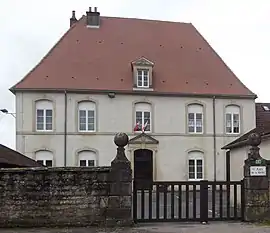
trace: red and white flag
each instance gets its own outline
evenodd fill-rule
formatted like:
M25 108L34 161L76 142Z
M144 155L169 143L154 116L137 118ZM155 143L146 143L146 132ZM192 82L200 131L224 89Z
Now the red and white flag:
M147 122L143 125L142 130L142 132L144 132L148 124L148 121L145 121Z
M140 127L140 122L137 122L134 128L134 131L139 131Z

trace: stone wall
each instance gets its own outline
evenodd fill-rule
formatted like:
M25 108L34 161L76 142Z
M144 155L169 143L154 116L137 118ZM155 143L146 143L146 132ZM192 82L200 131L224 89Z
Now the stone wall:
M46 168L24 169L6 169L0 170L0 226L44 226L53 225L57 226L66 225L84 225L103 224L106 220L106 210L108 203L108 197L110 190L110 185L108 181L110 172L110 168Z
M101 167L89 168L85 167L63 168L20 168L0 169L0 227L34 227L65 226L89 226L100 225L104 226L129 225L133 224L132 217L132 203L131 199L132 187L132 174L129 161L125 158L124 147L128 141L127 135L119 133L115 138L115 142L118 147L116 157L112 162L111 167Z

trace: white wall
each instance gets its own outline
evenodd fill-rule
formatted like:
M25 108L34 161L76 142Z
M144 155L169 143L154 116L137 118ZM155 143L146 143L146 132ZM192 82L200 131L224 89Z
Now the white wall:
M230 151L231 164L231 180L240 180L244 178L243 168L245 159L247 159L248 158L249 146L246 146L244 147L233 149ZM259 145L260 149L260 153L261 157L265 159L270 160L270 152L269 154L270 148L270 142L269 137L268 139L261 141L263 142Z
M125 132L129 134L131 138L135 135L132 133L134 125L134 112L133 108L136 101L146 101L152 103L152 122L153 126L151 135L159 141L158 149L156 154L157 176L157 180L180 180L187 179L187 155L189 151L193 149L204 151L206 169L204 178L213 179L214 175L213 168L214 155L213 148L213 104L212 99L200 99L198 102L204 105L204 121L205 119L204 132L202 135L191 135L187 134L187 119L186 113L187 105L191 103L198 103L197 98L141 96L123 95L117 95L112 99L106 95L68 94L67 125L68 138L67 139L67 166L77 166L76 155L79 150L86 149L93 149L97 152L99 160L98 165L109 165L116 153L116 147L113 142L113 138L116 132ZM45 149L52 151L55 156L56 166L64 166L64 118L65 114L64 103L64 94L56 93L16 93L16 100L17 121L16 130L17 137L16 144L17 150L32 158L36 150ZM225 136L225 120L224 116L225 110L225 106L229 104L236 104L240 106L242 115L241 128L241 133L244 133L255 127L255 104L254 100L242 100L216 99L217 163L217 180L225 180L225 152L220 149L224 145L236 139L240 135L230 136ZM84 133L78 132L77 121L77 102L90 99L97 103L97 132L93 133ZM44 99L51 99L54 103L54 128L53 132L47 133L35 131L35 100ZM127 155L130 157L132 152L127 151Z

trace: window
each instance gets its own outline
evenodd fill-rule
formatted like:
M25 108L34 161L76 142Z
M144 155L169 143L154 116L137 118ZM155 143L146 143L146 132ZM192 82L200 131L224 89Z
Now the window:
M91 151L83 151L79 152L79 164L77 164L81 167L92 167L97 166L97 157L95 152Z
M188 166L188 179L191 180L202 180L203 178L203 153L199 151L194 151L189 153Z
M145 88L149 87L149 70L147 69L138 69L137 72L137 87L147 87Z
M47 166L48 167L52 167L53 165L53 156L52 152L48 151L45 151L44 150L36 152L35 157L36 157L36 161L41 165Z
M203 133L203 106L198 104L192 104L188 106L188 132L191 133Z
M42 165L49 167L52 167L52 160L37 160L37 164L38 162L41 166Z
M85 102L80 102L78 106L78 130L81 131L85 131L92 132L96 131L96 105L94 102L88 101L83 101Z
M142 132L140 131L150 132L151 130L151 105L147 103L138 103L136 104L135 105L135 130L133 131L137 131Z
M36 102L36 130L39 131L52 131L53 127L53 105L52 101L46 100L41 100Z
M133 86L134 90L139 90L137 89L143 90L152 91L153 85L153 74L154 62L151 61L144 57L139 57L141 58L135 58L137 59L131 62L131 63L133 71L132 75L133 77Z
M202 159L189 159L189 179L196 180L201 180L203 176L202 170L203 169L202 160Z
M226 109L225 121L226 133L229 134L236 134L240 133L240 108L237 106L227 106Z

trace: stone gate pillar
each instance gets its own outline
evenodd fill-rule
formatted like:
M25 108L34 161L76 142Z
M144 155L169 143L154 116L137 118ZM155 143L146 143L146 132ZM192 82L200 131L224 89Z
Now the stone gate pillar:
M117 153L115 159L111 162L110 185L110 190L108 202L107 217L107 225L116 226L129 226L133 224L132 213L132 174L131 165L130 161L126 157L124 148L128 143L129 137L124 133L117 133L114 138L114 142L117 146Z
M259 221L263 220L264 216L268 211L269 207L269 189L268 172L268 168L265 160L261 157L259 152L260 148L258 147L261 143L261 139L260 135L256 133L252 133L248 139L248 144L250 145L250 149L248 154L248 158L245 160L244 169L244 195L245 199L244 206L244 221Z

